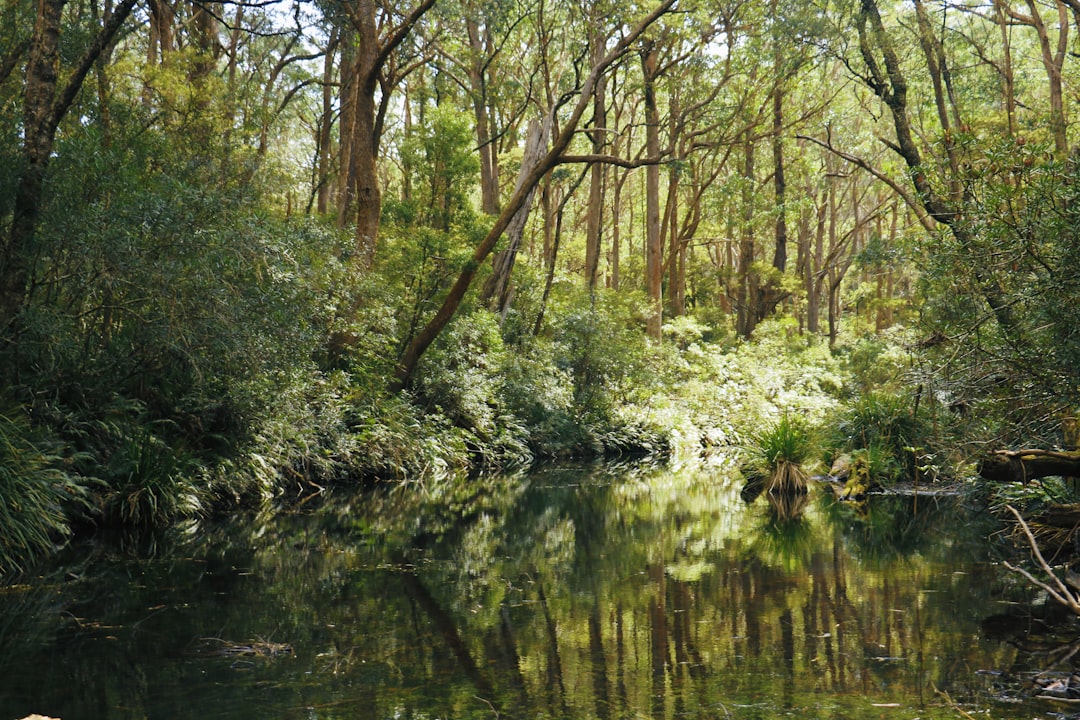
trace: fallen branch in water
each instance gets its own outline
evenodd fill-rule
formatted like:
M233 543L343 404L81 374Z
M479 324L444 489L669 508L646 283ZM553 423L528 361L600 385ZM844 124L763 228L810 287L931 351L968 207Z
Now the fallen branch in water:
M1020 513L1010 505L1005 506L1013 514L1027 539L1033 555L1041 569L1053 580L1053 586L1037 578L1026 570L1011 564L1007 561L1003 563L1006 568L1023 576L1030 582L1044 591L1056 601L1069 609L1076 614L1080 616L1080 597L1071 589L1054 572L1052 568L1042 555L1032 531Z
M975 720L974 716L962 709L951 697L948 692L938 689L936 685L932 685L935 693L942 697L949 706L951 708L968 720Z

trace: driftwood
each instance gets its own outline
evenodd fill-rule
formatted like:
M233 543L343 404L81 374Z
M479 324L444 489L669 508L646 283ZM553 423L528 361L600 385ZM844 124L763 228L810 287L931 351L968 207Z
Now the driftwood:
M1021 450L999 450L981 460L977 468L978 474L985 479L1003 482L1026 482L1032 479L1051 476L1080 477L1080 451L1058 451L1035 449L1023 449Z

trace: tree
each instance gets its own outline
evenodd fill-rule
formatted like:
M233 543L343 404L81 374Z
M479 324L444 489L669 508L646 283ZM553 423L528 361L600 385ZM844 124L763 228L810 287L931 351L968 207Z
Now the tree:
M43 0L39 4L26 65L23 134L23 166L17 185L10 229L0 250L0 328L7 328L16 320L26 301L33 254L34 235L45 192L45 178L58 128L78 95L89 72L119 32L136 4L136 0L123 0L102 19L94 37L73 66L62 85L60 73L62 24L64 0Z
M340 161L339 224L344 225L352 219L356 222L354 257L358 268L368 269L374 261L382 203L378 169L379 148L386 114L393 92L404 77L423 64L423 55L399 66L393 62L395 53L409 37L419 20L433 7L435 0L422 0L409 10L399 11L379 6L375 0L349 0L340 6L347 20L341 36L346 49L342 56L340 103Z
M479 267L491 253L512 219L523 206L535 187L549 171L564 160L564 155L575 135L579 122L592 100L595 87L600 77L614 63L627 54L639 37L674 5L675 0L664 0L642 20L627 31L600 61L593 65L581 84L571 93L564 94L562 103L566 103L576 94L577 100L567 117L562 120L561 128L547 153L540 158L534 167L521 177L514 193L503 208L490 231L475 249L471 259L461 271L440 308L429 322L410 341L401 356L395 375L395 385L404 386L408 384L422 355L451 320L465 296Z
M655 41L645 42L641 55L642 69L644 81L644 98L646 122L646 155L652 162L646 167L646 215L645 219L646 239L646 291L652 307L647 320L647 333L656 340L661 339L663 310L662 293L662 245L660 207L660 171L659 167L660 151L659 131L660 121L656 92L659 51Z

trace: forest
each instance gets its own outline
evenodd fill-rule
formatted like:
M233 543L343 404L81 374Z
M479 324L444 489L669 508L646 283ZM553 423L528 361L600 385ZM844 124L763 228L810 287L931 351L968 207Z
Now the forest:
M474 482L478 474L560 459L650 455L683 460L767 443L768 432L822 436L821 460L862 451L878 483L972 481L978 463L997 450L1039 449L1067 459L1077 443L1080 396L1080 166L1075 122L1080 83L1080 0L660 0L656 2L517 0L1 0L0 31L0 569L18 571L88 528L155 527L342 484Z

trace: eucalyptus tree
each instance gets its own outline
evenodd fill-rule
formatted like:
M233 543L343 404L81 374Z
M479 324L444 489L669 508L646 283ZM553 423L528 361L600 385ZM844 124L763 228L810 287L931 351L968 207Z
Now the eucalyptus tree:
M382 205L382 195L378 166L380 144L388 111L395 93L404 78L427 63L429 57L427 48L407 41L418 38L414 30L421 19L434 5L436 0L421 0L405 7L377 0L331 0L324 9L338 26L341 37L340 83L338 220L341 227L355 221L354 263L361 269L368 269L374 260Z
M856 43L844 57L850 72L884 108L888 131L878 134L904 166L903 178L850 153L844 157L890 185L918 215L934 242L924 253L923 273L929 292L924 317L935 346L943 346L954 392L990 403L999 398L1004 413L1018 423L1037 422L1045 430L1056 406L1076 402L1074 336L1059 327L1054 308L1073 303L1076 295L1062 263L1070 254L1076 227L1070 211L1073 165L1068 159L1071 145L1060 81L1068 75L1068 3L1028 4L997 2L989 9L969 4L915 2L910 6L861 0L851 8L850 25ZM1056 24L1042 13L1048 6L1056 17Z

